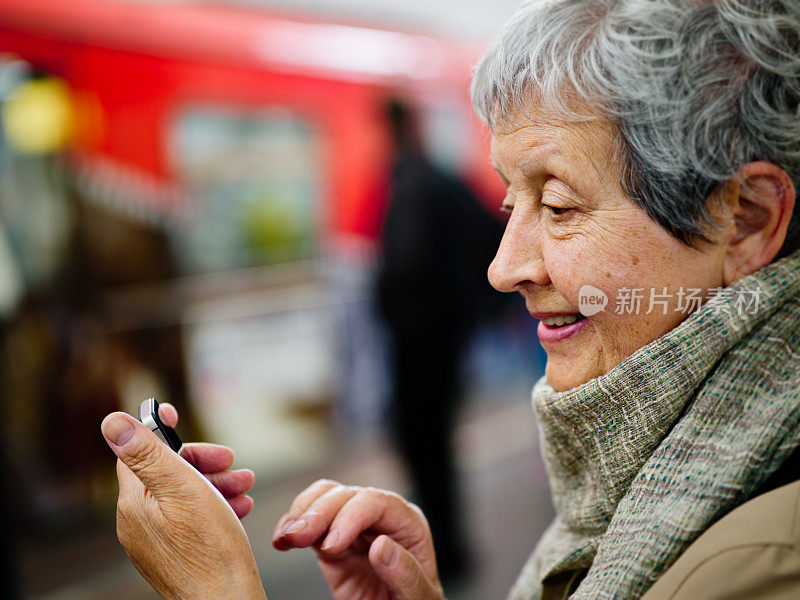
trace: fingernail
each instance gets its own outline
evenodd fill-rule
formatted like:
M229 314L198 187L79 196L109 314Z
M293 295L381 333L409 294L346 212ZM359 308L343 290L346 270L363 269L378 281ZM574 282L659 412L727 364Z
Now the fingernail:
M118 447L124 446L134 435L135 430L131 423L123 415L118 415L107 420L103 429L104 435L108 441Z
M308 526L308 521L301 519L294 522L291 526L286 529L285 534L291 534L296 533L303 530Z
M393 541L388 538L384 542L380 554L381 562L387 567L392 567L396 563L398 556L398 552Z
M320 548L323 550L327 550L333 547L337 542L339 538L339 534L338 530L333 530L328 534Z
M288 519L280 528L277 532L275 537L277 539L282 537L286 534L286 530L296 521L293 519Z

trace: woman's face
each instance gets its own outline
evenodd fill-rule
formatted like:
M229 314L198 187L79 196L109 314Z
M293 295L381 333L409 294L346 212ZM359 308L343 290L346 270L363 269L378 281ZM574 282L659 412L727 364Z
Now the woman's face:
M567 122L551 117L543 110L530 108L495 127L492 140L492 159L508 190L502 206L511 213L503 239L489 270L490 283L500 291L519 291L525 299L528 311L537 319L547 315L574 315L582 318L573 324L539 322L539 337L548 357L546 373L550 385L557 391L569 390L611 370L635 351L672 329L690 314L685 308L696 309L689 297L706 297L710 288L722 286L725 245L705 245L697 251L679 242L641 210L622 190L614 140L615 128L609 121ZM604 310L583 318L578 308L589 315L588 295L603 297L597 292L586 294L589 285L601 291L609 301ZM638 311L634 298L640 297Z

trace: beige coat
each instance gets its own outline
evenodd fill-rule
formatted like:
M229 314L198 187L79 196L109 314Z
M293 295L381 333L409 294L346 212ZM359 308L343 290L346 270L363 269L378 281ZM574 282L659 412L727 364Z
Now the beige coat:
M657 581L641 600L800 600L800 480L757 496L723 517L699 537ZM545 580L543 600L566 600L586 573L572 572Z

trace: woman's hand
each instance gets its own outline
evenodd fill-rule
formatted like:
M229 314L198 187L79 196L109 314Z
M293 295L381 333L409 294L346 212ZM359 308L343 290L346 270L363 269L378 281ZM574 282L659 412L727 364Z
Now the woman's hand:
M221 445L205 443L186 443L181 447L180 455L206 477L223 496L240 519L246 516L253 507L253 501L251 497L245 495L252 487L254 483L254 473L248 469L229 470L234 460L234 453L230 448ZM159 416L165 424L175 428L178 422L178 412L170 403L159 404Z
M186 460L175 453L146 427L125 413L113 413L104 419L101 428L107 442L118 458L117 471L120 489L117 510L117 530L119 538L137 569L161 596L168 600L195 600L211 598L235 598L239 600L262 600L266 598L246 534L234 512L241 496L240 485L231 482L241 476L220 475L215 469L230 466L227 458L222 459L217 447L201 449L192 444L186 455L208 473L205 477ZM226 501L221 492L211 484L212 480L229 493L231 500ZM246 512L252 504L244 501Z
M366 600L444 600L443 591L438 577L431 533L425 517L419 509L395 493L369 488L342 485L334 481L320 480L310 486L296 497L289 511L278 523L273 540L274 548L281 550L314 546L321 569L336 600L351 600L355 598Z

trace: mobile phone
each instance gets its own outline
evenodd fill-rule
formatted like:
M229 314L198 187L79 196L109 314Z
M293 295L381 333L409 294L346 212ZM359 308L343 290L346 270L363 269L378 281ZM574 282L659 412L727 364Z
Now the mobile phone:
M163 423L159 416L158 412L159 404L155 398L149 398L141 403L139 407L139 420L159 437L163 441L168 444L173 451L179 452L182 446L182 442L173 428Z

